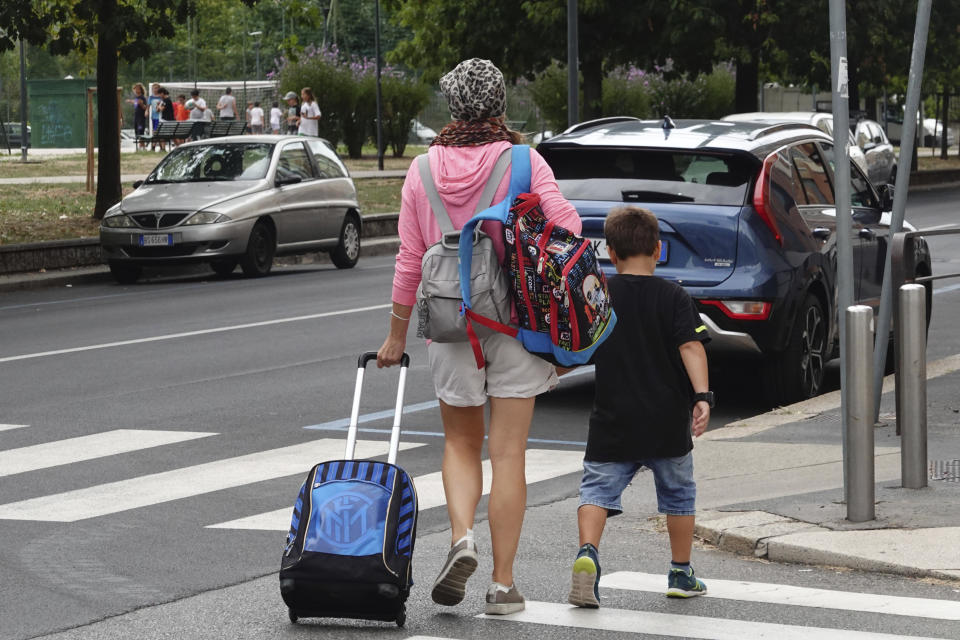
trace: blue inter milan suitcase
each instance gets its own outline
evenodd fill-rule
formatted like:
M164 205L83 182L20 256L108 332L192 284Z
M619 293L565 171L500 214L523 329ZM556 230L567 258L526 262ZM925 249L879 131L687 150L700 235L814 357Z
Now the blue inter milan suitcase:
M301 617L332 617L392 621L403 627L406 618L405 605L412 582L411 560L414 547L418 509L416 492L411 477L395 464L399 446L400 422L409 355L402 356L394 421L391 436L388 462L354 459L362 384L367 362L376 359L376 353L368 352L360 357L344 460L320 462L310 470L296 500L279 574L281 595L289 610L290 621L295 622Z

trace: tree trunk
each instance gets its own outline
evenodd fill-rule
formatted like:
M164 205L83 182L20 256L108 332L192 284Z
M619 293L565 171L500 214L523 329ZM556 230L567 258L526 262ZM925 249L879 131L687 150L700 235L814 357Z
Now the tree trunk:
M581 58L581 71L583 75L583 104L581 108L581 122L602 117L602 96L603 62L602 58Z
M942 114L941 118L942 122L940 149L940 159L947 159L948 139L949 107L950 95L948 89L944 86L942 98Z
M93 216L98 219L102 219L107 209L121 200L122 196L120 165L118 108L116 94L118 79L118 49L117 30L105 22L115 17L117 7L116 0L102 0L97 45L97 110L98 162L96 202Z
M758 111L758 86L759 76L757 63L753 61L737 61L736 66L735 89L735 112L746 112Z

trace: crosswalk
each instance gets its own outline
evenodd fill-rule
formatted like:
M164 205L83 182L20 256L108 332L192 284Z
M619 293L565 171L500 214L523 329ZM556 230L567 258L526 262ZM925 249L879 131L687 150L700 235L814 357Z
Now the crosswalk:
M170 469L0 504L0 520L73 523L182 500L202 497L215 492L286 477L293 478L295 484L318 461L342 458L344 442L343 438L327 437L287 446L186 466L179 466L177 455L159 454L154 458L173 464ZM215 432L131 429L116 429L0 451L0 478L8 478L34 471L47 470L151 450L162 451L164 447L220 436ZM580 471L583 451L576 449L530 449L527 453L527 480L530 485ZM227 521L201 523L204 528L286 532L289 526L293 498L289 491L277 496L277 508L263 513L245 514ZM421 511L446 505L440 471L414 476ZM388 444L385 440L357 440L356 458L374 458L387 454ZM484 460L484 494L489 493L492 474L489 460ZM401 442L401 450L406 451L423 447L429 443L408 441ZM11 429L28 425L1 425Z
M921 640L930 636L900 634L761 621L605 607L596 610L582 609L559 603L527 600L525 611L505 616L477 615L479 619L514 628L507 637L551 637L550 629L566 628L578 634L585 631L612 632L642 636L719 640L770 639L785 640L891 640L895 638L910 638ZM906 616L931 620L960 621L960 602L955 601L852 592L753 582L709 579L709 592L704 598L803 608L859 612L884 616ZM663 593L664 575L622 571L601 577L600 588ZM411 635L405 640L458 640L453 637ZM956 637L945 629L942 638ZM500 638L497 628L487 630Z

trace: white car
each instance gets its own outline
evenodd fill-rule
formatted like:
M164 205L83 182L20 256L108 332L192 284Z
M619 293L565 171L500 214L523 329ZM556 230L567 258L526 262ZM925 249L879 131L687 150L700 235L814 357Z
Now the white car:
M415 118L411 123L410 135L408 141L412 144L429 144L438 135L435 130L425 125Z
M779 122L798 122L813 125L833 137L833 118L831 113L797 111L799 112L752 112L732 114L723 117L721 120L742 122L749 121L774 123ZM862 170L866 175L870 176L867 160L863 151L857 144L852 132L849 134L848 153L850 157ZM884 184L886 180L879 182L873 184Z

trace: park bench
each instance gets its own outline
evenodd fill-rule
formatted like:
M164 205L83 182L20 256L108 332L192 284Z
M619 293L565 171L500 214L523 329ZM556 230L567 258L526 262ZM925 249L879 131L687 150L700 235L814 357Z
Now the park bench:
M138 148L140 143L157 142L170 142L189 139L194 136L195 125L200 121L170 121L162 120L152 135L141 135L137 136L135 142Z
M234 135L241 135L246 132L247 124L245 121L231 121L219 120L212 123L208 129L207 134L208 138L222 137Z

